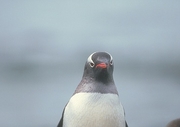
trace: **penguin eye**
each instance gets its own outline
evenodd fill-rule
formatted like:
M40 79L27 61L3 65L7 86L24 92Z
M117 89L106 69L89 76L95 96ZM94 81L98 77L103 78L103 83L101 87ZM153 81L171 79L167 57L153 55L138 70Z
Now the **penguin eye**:
M111 60L110 63L110 65L113 65L113 60Z
M90 67L94 67L95 64L93 62L89 62Z

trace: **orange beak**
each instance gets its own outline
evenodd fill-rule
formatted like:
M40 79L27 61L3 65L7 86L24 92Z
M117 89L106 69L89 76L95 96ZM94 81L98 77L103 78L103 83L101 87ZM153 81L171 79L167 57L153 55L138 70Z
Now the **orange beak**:
M107 65L104 63L100 63L96 65L96 69L97 67L102 68L104 68L102 69L107 68Z

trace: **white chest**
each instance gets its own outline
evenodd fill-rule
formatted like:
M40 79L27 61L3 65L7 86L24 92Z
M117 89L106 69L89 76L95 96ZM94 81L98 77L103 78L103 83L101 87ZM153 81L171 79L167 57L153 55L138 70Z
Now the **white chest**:
M124 113L123 108L119 100L119 99L118 95L114 94L109 94L91 93L78 93L71 97L71 98L65 109L63 123L63 127L125 127Z

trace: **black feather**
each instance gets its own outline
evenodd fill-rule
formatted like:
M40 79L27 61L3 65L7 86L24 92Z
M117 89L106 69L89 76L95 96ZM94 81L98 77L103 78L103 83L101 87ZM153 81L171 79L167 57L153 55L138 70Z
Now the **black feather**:
M128 127L128 125L126 121L125 120L125 125L126 123L125 127Z
M63 127L63 120L65 108L64 108L61 119L60 120L57 126L58 127Z

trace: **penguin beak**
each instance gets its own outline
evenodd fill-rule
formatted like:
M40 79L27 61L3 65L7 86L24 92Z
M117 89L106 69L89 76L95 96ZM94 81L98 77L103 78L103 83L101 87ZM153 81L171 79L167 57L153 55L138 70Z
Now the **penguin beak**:
M100 63L96 65L96 68L100 68L104 69L108 67L107 66L106 63Z

